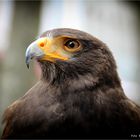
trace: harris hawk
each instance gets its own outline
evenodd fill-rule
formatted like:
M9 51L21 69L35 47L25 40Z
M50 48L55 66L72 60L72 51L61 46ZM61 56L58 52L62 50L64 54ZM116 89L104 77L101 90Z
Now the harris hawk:
M131 138L131 135L136 134L140 134L140 107L126 97L122 88L119 76L118 75L115 60L110 50L102 41L85 32L73 29L63 28L58 29L54 29L43 33L37 40L30 44L26 51L26 63L29 68L29 61L34 58L40 65L42 72L40 80L22 97L16 101L5 110L3 123L5 123L5 127L1 138L7 139L14 138Z

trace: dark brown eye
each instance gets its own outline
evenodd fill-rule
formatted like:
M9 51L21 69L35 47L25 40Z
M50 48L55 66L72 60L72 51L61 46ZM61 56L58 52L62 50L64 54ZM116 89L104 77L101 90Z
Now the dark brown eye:
M76 40L72 40L70 39L66 41L64 45L64 49L67 51L72 52L78 51L81 47L78 41Z

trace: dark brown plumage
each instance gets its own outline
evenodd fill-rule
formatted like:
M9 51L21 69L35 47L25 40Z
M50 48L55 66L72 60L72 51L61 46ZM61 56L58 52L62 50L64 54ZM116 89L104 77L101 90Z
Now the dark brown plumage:
M70 29L55 29L46 32L41 35L41 37L50 37L54 39L58 37L63 39L63 37L68 39L77 40L81 46L80 50L70 53L71 57L67 60L63 60L57 59L53 62L42 60L39 58L35 58L39 61L42 71L42 75L41 80L22 97L7 108L4 115L5 127L1 138L73 138L131 138L131 134L140 134L140 107L126 97L121 86L120 80L117 73L115 61L109 49L104 43L92 36L82 31Z

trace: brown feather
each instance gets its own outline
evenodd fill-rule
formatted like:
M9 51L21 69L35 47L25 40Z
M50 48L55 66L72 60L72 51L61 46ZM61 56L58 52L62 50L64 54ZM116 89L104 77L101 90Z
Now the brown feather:
M117 73L115 60L112 54L108 48L104 43L92 36L84 32L71 29L55 29L43 33L42 37L47 36L51 36L54 38L60 36L66 36L70 38L77 38L83 46L83 50L73 56L73 59L69 61L61 61L57 60L56 63L53 63L45 61L39 61L42 71L42 75L41 80L22 97L14 103L8 107L4 115L5 128L1 137L5 139L12 138L131 138L131 134L139 134L140 122L140 107L126 97L121 85L120 79Z

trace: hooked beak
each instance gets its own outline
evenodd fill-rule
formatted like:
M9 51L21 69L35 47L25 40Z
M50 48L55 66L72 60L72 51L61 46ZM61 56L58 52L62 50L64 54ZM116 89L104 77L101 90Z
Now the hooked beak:
M30 44L26 51L26 64L29 69L29 64L31 60L31 59L35 58L41 61L49 61L54 63L56 59L57 60L58 59L63 61L68 60L70 56L66 53L64 51L62 45L60 40L59 42L59 38L54 39L46 38L48 37L44 37L37 39L37 40Z
M38 46L37 40L38 41L37 39L36 41L35 41L29 45L29 46L26 51L25 58L26 56L26 62L27 68L29 68L29 64L31 60L31 59L36 58L38 59L44 56L45 54Z

